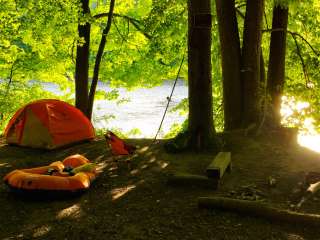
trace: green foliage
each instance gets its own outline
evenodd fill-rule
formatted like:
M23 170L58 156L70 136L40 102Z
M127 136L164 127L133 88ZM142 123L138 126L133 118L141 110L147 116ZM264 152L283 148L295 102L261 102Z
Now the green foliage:
M292 0L274 0L274 6L280 6L284 8L287 8L289 4L291 1Z
M187 131L188 125L188 120L186 119L182 124L174 123L171 127L168 133L164 135L164 138L173 138L177 136L180 132L184 132Z
M20 108L28 103L41 98L54 98L59 99L59 96L49 93L44 90L41 85L37 84L27 84L19 82L12 82L8 87L8 83L4 82L0 82L0 87L0 129L4 129L10 119L15 112Z
M301 35L306 41L305 42L300 36L295 36L296 42L292 36L288 33L287 40L286 73L286 94L290 96L294 96L295 101L306 102L310 102L310 110L300 115L301 121L295 125L297 126L306 119L311 117L316 120L316 125L319 125L320 113L319 107L320 99L319 90L320 76L318 70L320 66L319 58L320 40L319 41L320 33L320 19L319 15L320 9L320 5L318 1L305 1L300 3L299 4L299 8L295 7L289 9L289 22L288 29ZM316 53L307 45L306 40L316 50ZM306 74L304 74L303 63L306 67ZM302 59L300 60L298 48L299 48Z
M63 94L60 98L73 104L74 85L73 81L77 36L78 13L80 4L79 0L64 1L60 0L0 0L0 104L1 129L16 110L27 102L40 98L51 97L58 97L44 91L40 85L27 83L31 80L36 80L58 84ZM110 87L124 87L131 89L158 86L166 79L175 79L181 60L187 49L187 2L183 0L127 0L117 1L114 10L115 14L101 63L100 76L101 81L110 83ZM307 71L307 76L303 72L296 44L291 35L287 35L286 79L285 94L295 97L296 101L308 101L310 105L310 111L306 111L305 118L312 117L316 120L320 119L319 105L320 101L319 87L320 83L319 65L320 33L320 2L316 0L305 1L287 0L266 1L264 28L271 28L272 14L273 5L289 6L289 30L301 34L319 54L315 54L302 38L295 36ZM215 125L218 131L222 130L223 120L220 50L216 17L213 3L212 13L213 17L212 40L212 80L215 120ZM81 16L80 22L90 21L91 27L90 66L94 65L95 58L103 29L107 23L106 17L95 18L95 15L109 12L109 1L94 0L90 2L91 15ZM129 101L125 98L121 98L116 90L112 90L106 94L97 90L96 99L116 100L119 104ZM263 33L262 47L267 67L269 49L270 33ZM188 103L186 98L173 109L181 114L187 115ZM177 132L186 128L186 123L182 126L174 125L167 137L173 137ZM187 60L185 59L180 76L187 80ZM243 20L238 16L240 39L243 29ZM245 6L239 9L244 15ZM91 67L90 79L93 75ZM10 79L12 83L8 86Z
M107 128L96 129L96 135L99 136L103 136L108 130L111 131L121 138L125 139L128 138L137 136L141 134L141 131L139 129L135 128L134 128L127 132L125 132L121 129L117 128L105 129Z
M188 98L185 98L181 100L180 103L179 103L174 107L169 111L171 112L178 112L179 114L184 116L188 114Z

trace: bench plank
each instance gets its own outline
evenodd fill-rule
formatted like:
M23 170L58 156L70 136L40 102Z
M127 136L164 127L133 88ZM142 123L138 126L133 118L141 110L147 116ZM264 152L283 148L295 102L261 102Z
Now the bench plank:
M207 168L206 171L208 178L210 178L221 179L223 176L226 170L231 170L231 153L229 152L219 152L211 163Z

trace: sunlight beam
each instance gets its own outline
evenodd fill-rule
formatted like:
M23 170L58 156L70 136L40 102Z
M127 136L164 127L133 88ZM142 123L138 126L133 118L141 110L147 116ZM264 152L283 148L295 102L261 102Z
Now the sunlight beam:
M81 209L79 204L75 204L71 206L62 210L58 213L56 217L57 219L70 218L77 218L81 217L82 213Z
M118 199L120 198L135 188L136 188L136 185L128 185L128 186L120 188L116 188L112 190L111 191L112 199L113 201Z

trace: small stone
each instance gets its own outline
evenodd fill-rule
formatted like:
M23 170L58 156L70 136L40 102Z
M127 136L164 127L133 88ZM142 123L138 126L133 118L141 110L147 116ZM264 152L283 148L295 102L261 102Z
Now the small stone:
M291 204L289 205L290 209L295 209L296 207L296 205L295 204Z
M274 187L276 185L277 181L274 177L269 176L268 181L268 185L272 187Z

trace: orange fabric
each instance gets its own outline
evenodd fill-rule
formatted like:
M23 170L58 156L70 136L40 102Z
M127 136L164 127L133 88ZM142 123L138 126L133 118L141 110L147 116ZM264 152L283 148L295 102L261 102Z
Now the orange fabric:
M13 126L19 116L20 116L21 112L25 109L23 108L25 107L21 108L18 110L17 111L9 121L9 122L6 127L4 132L4 136L7 137L8 134L12 126Z
M51 99L43 99L31 103L18 110L11 119L8 124L5 131L5 136L8 140L14 127L15 135L11 136L9 143L13 143L20 144L24 131L24 124L27 117L26 110L30 109L32 112L48 130L51 139L48 139L48 143L46 148L53 148L80 141L82 140L91 139L95 137L94 129L91 123L81 111L69 104L62 101ZM25 143L22 145L32 147L32 143ZM44 139L38 140L42 143ZM31 139L36 140L31 135ZM32 131L30 131L32 135Z
M128 155L132 153L135 149L135 147L125 143L123 140L110 131L109 130L105 136L107 141L111 148L113 154L118 155Z
M46 128L50 129L49 124L49 119L47 111L47 106L46 108L47 102L41 100L36 102L35 102L26 107L27 108L29 108L38 118L41 122Z
M20 143L23 136L23 131L25 124L27 116L24 111L22 114L21 112L21 118L18 118L14 127L14 130L17 137L17 142Z
M15 174L11 176L8 180L8 184L13 187L26 190L66 190L75 191L88 188L90 185L90 178L84 173L79 173L73 176L64 177L58 176L43 175L24 172L18 169Z
M74 154L76 155L72 155L64 159L63 162L64 166L69 166L73 168L75 168L79 166L90 162L87 158L82 155L78 154Z
M53 140L48 128L43 124L39 118L30 108L26 108L25 112L23 113L26 115L23 130L23 134L21 138L18 143L22 146L31 146L37 148L46 148L50 149L55 147Z
M24 111L18 111L18 114L15 114L12 119L14 120L10 120L9 123L6 128L5 132L5 136L8 140L10 138L11 143L15 143L18 144L20 143L23 136L23 130L25 125L26 119L26 115Z
M72 176L67 175L62 172L64 165L62 162L58 161L46 166L35 168L27 169L15 170L9 173L4 177L4 181L10 186L15 188L27 190L62 190L75 191L89 188L91 183L95 178L95 174L91 172L90 173L84 172L80 172ZM82 156L82 158L77 154L78 158L74 158L74 156L69 156L71 157L64 160L72 159L74 165L82 165L83 160L90 161ZM55 176L53 175L46 175L49 169L53 169L52 168L60 172Z
M113 138L110 142L112 150L112 153L118 155L128 155L129 153L124 147L124 142L121 140L117 138Z
M81 111L70 105L65 103L61 104L61 102L56 102L54 103L47 104L47 109L49 117L50 126L49 128L51 133L53 137L54 143L58 145L81 140L85 137L85 139L94 137L94 131L93 127L91 123L84 115Z

